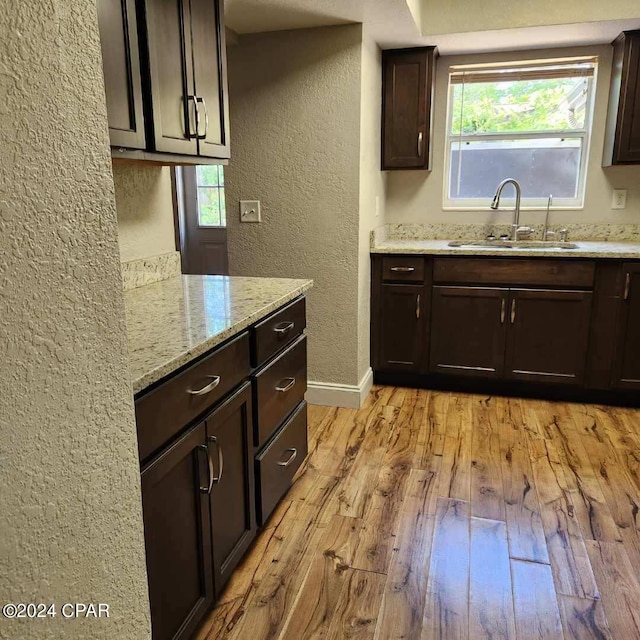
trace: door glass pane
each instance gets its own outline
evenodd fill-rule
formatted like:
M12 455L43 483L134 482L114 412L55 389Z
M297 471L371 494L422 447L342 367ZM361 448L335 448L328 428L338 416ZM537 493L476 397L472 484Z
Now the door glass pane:
M226 227L226 211L223 167L214 165L196 167L197 202L198 220L199 227Z

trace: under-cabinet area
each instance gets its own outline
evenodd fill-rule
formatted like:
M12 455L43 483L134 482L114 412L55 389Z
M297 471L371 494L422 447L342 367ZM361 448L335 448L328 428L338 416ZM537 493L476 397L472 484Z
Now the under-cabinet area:
M311 282L298 280L239 279L201 276L183 276L128 292L128 318L135 376L144 372L146 376L137 378L135 403L150 604L154 640L191 638L263 525L291 485L293 477L307 456L307 407L304 397L307 385L306 300L303 294ZM176 322L173 330L165 324L165 334L159 338L150 333L154 322ZM170 301L158 318L143 317L150 304L161 305ZM182 290L185 308L175 307ZM226 299L227 309L218 307L221 294ZM172 351L176 359L166 361Z
M627 401L633 398L624 392L640 389L640 262L605 259L598 260L539 257L522 258L466 256L376 255L372 257L372 359L375 378L384 382L483 388L483 383L494 383L486 388L551 395L601 393Z

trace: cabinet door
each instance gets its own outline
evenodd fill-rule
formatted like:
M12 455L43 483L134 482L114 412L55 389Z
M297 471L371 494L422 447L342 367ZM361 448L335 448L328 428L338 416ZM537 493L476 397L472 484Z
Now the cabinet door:
M155 151L197 156L196 122L195 113L196 108L193 85L193 69L189 6L188 0L146 0L145 4L148 41L149 67L151 82L150 88L153 111L153 143Z
M380 329L377 365L381 370L392 371L420 372L423 368L424 358L424 347L426 338L425 289L422 285L382 284L379 303L380 316L378 320Z
M246 383L206 419L208 447L213 460L213 485L211 493L211 521L215 590L219 593L255 536L256 527L255 522L254 476L251 439L252 418L251 383Z
M506 329L506 312L509 290L500 288L486 288L434 286L432 301L430 371L436 373L491 378L500 378L503 372Z
M633 389L640 390L640 263L624 264L624 286L620 308L613 378L612 383L614 387L621 389Z
M230 152L228 130L228 105L225 38L223 14L223 4L221 0L191 0L191 25L195 87L201 118L197 152L202 156L221 158L229 158Z
M146 145L144 122L138 37L135 4L135 0L98 0L98 21L102 53L107 111L111 146L135 149L144 149Z
M592 293L579 291L527 290L512 289L510 293L506 365L506 376L511 379L558 384L584 384L592 299Z
M431 154L431 127L432 95L435 78L435 49L431 48L383 51L383 169L429 169Z
M201 424L192 429L145 469L141 478L147 566L153 637L154 640L174 640L190 638L200 621L212 604L214 598L207 465L208 460L205 425Z

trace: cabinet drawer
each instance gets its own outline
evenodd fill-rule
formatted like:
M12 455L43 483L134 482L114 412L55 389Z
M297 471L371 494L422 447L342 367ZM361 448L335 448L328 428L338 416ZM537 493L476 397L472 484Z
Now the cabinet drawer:
M424 282L424 258L420 257L406 257L384 257L382 261L382 276L384 281L405 282Z
M256 325L252 332L252 364L255 368L260 366L285 346L302 333L306 326L306 300L302 298L286 306Z
M256 457L256 463L258 495L257 499L258 513L258 522L260 526L265 522L278 502L288 489L295 474L307 455L308 450L307 433L307 404L303 401L283 426L272 441L261 454Z
M219 399L236 386L250 374L249 350L249 334L244 333L179 374L137 400L135 406L140 461L145 460L181 431L189 422L208 409Z
M558 286L593 287L595 274L595 263L587 261L571 261L564 259L520 259L498 258L494 259L478 258L435 258L434 263L434 283L453 283L476 284Z
M306 336L301 336L294 344L255 376L256 384L256 429L254 435L254 446L260 446L267 441L283 420L304 397L307 386L307 367Z

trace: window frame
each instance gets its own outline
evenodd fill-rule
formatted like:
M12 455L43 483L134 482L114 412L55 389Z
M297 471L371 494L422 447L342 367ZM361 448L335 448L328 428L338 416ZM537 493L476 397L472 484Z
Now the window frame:
M597 80L599 60L597 55L582 59L550 59L541 61L543 65L571 66L582 61L593 63L593 75L587 79L589 85L585 108L585 125L583 129L567 130L546 130L542 131L487 133L461 135L452 133L454 92L456 84L452 82L452 75L460 70L460 66L455 65L448 67L448 85L446 122L444 152L443 211L488 211L491 198L449 198L449 188L452 177L451 170L452 144L463 144L467 142L559 139L568 138L581 140L581 151L576 198L554 198L551 210L584 210L588 167L593 129L593 117L597 88ZM547 208L547 197L537 198L521 198L521 210L541 210ZM505 70L526 69L527 66L536 66L532 61L514 61L498 65ZM501 200L501 209L515 206L515 198L509 190ZM462 65L472 71L482 70L496 67L490 64L481 65Z

